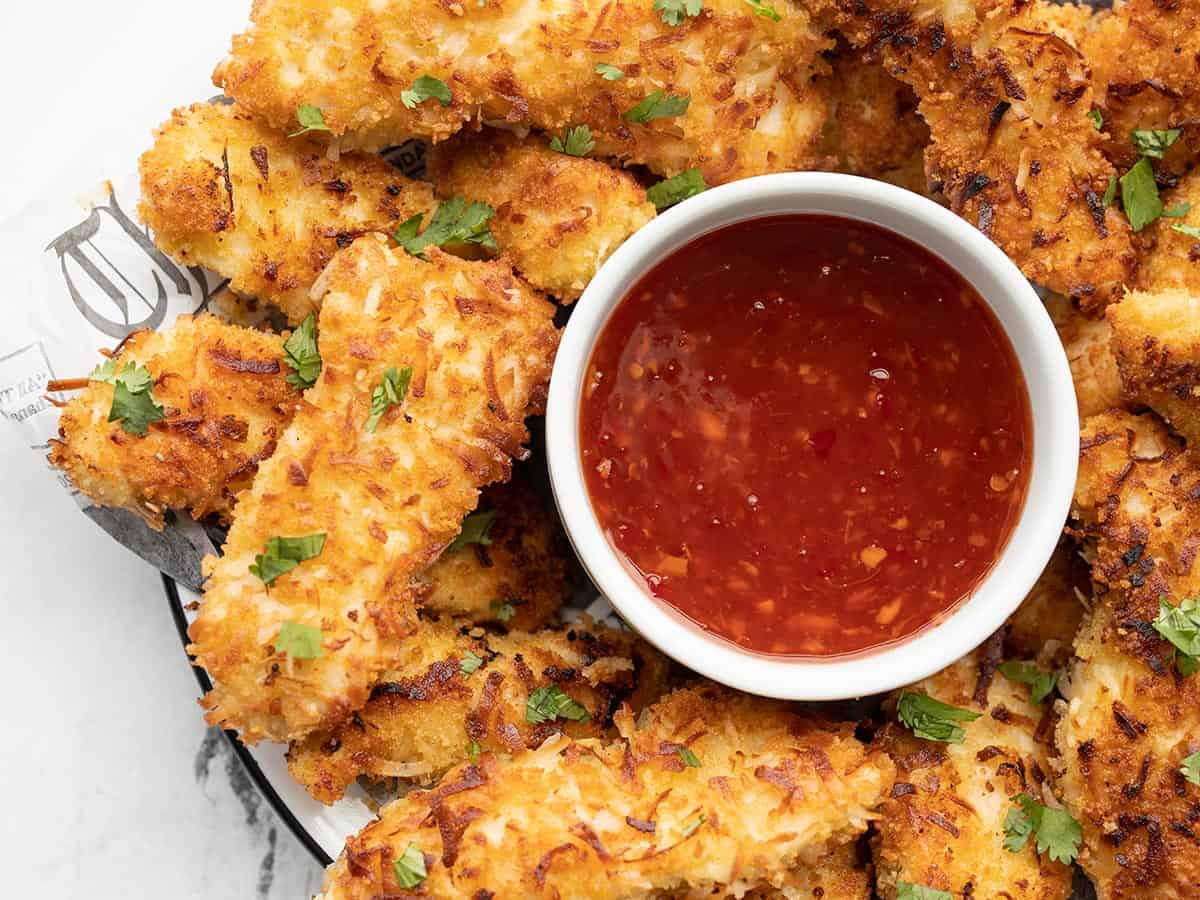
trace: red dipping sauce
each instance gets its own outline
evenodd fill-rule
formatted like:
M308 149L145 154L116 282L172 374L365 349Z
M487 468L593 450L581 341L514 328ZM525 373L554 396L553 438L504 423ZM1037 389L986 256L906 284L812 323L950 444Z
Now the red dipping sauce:
M1026 385L1010 343L985 301L947 264L903 237L869 224L828 216L798 214L745 221L703 236L655 265L616 307L597 341L585 378L579 426L585 478L593 508L610 541L643 577L649 591L703 628L746 648L770 654L830 656L866 650L910 637L945 616L970 595L998 559L1020 516L1031 470L1032 424Z

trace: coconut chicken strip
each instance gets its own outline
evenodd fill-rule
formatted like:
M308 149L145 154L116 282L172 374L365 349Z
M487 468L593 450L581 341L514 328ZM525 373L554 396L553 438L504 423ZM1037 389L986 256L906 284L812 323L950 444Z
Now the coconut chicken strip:
M1091 595L1090 571L1073 540L1064 536L1055 549L1045 569L1018 609L1011 615L1006 625L1005 646L1022 659L1036 659L1057 669L1069 659L1073 642L1085 610L1085 602Z
M1031 703L1030 687L1009 680L996 670L1002 653L999 634L977 651L926 680L906 689L980 715L976 720L962 723L963 736L960 744L918 739L902 725L890 723L877 740L896 762L898 773L873 839L878 891L885 900L896 898L898 881L950 892L955 897L1065 900L1071 893L1071 867L1039 856L1032 840L1015 853L1005 848L1006 822L1017 807L1011 798L1023 794L1041 804L1053 804L1048 779L1050 772L1048 744L1038 738L1039 725L1048 710Z
M1180 141L1168 150L1160 166L1176 173L1187 170L1200 147L1200 88L1197 84L1195 62L1200 54L1200 2L1196 0L1128 0L1116 6L1084 39L1082 48L1092 68L1096 102L1102 109L1104 131L1111 137L1105 151L1124 169L1136 162L1139 154L1129 138L1134 129L1159 130L1178 127L1184 131Z
M1200 531L1196 497L1200 496L1200 455L1181 449L1155 416L1113 412L1088 419L1082 428L1080 466L1073 512L1092 555L1098 598L1075 643L1076 662L1063 689L1066 703L1056 734L1063 771L1059 780L1066 805L1083 826L1086 850L1079 858L1102 900L1151 897L1178 900L1200 896L1200 859L1196 851L1200 814L1200 785L1181 770L1184 759L1200 750L1200 676L1180 673L1174 648L1153 625L1165 606L1174 607L1200 590L1200 575L1195 564Z
M485 753L478 764L452 769L434 791L413 793L382 808L379 818L349 840L342 856L327 872L323 900L361 900L398 893L413 857L423 859L423 892L441 898L514 897L633 898L669 895L740 896L750 887L779 885L799 866L809 865L863 831L892 781L894 770L886 755L863 748L848 725L829 725L804 719L782 704L706 685L677 691L645 710L637 722L626 707L615 718L620 737L610 742L554 737L538 749L507 758Z
M1045 303L1066 352L1076 394L1078 410L1081 419L1125 404L1121 389L1121 380L1112 346L1112 328L1105 319L1086 316L1070 299L1060 295L1051 295Z
M460 620L423 622L403 648L403 659L386 672L372 691L370 701L348 721L331 730L316 732L289 748L289 771L318 801L334 803L357 777L400 777L428 779L483 752L510 753L536 748L561 731L575 738L603 736L619 704L631 695L638 680L666 667L645 663L653 653L631 634L584 623L562 630L494 635ZM542 720L540 704L572 701L563 716Z
M365 232L391 233L414 214L431 212L437 205L429 185L406 178L379 156L348 154L332 162L323 143L306 134L289 138L229 104L198 104L178 110L157 130L153 146L140 159L142 198L138 212L150 229L157 246L180 263L206 267L229 279L231 290L276 304L297 325L316 307L311 292L315 280L337 250Z
M1103 137L1088 116L1093 101L1086 62L1070 40L1072 32L1049 4L1014 5L917 3L908 18L884 37L888 45L884 57L889 71L912 86L933 140L924 158L931 181L939 183L952 208L996 242L1029 278L1082 303L1087 310L1097 310L1119 296L1133 274L1135 262L1128 223L1115 207L1105 207L1101 199L1115 170L1101 152Z
M131 366L147 371L152 379L151 397L162 409L162 419L150 423L143 436L128 432L121 421L110 421L117 385L93 379L64 407L59 419L59 438L50 442L49 460L94 504L137 511L153 527L161 530L166 509L189 510L197 519L212 513L228 520L236 495L249 486L260 464L273 453L285 426L300 403L300 391L288 384L280 337L224 323L212 315L182 316L163 332L141 331L128 336L111 356L110 366L117 373Z
M442 140L472 122L484 121L560 134L570 126L589 125L598 154L644 165L665 176L699 166L710 185L760 173L813 167L824 119L824 103L807 85L829 40L800 4L782 0L767 5L776 15L762 15L743 0L711 0L695 16L656 10L642 0L489 0L485 3L343 0L262 0L254 5L250 30L234 38L231 54L217 67L213 80L241 104L280 130L295 130L299 106L316 106L340 148L377 149L413 135Z
M812 865L795 869L785 875L780 887L756 888L744 895L743 900L870 900L873 894L870 874L866 866L859 861L857 843L847 843L835 849Z
M1114 334L1113 346L1125 394L1134 403L1151 407L1194 448L1200 446L1200 296L1181 290L1165 290L1157 293L1131 292L1118 304L1109 308L1107 315Z
M504 263L465 262L429 247L426 261L387 246L385 239L372 235L337 255L321 278L320 349L325 362L319 378L239 504L221 559L206 559L207 584L200 612L190 630L191 652L215 682L204 702L211 723L238 730L244 741L299 739L319 727L331 727L367 702L374 682L395 661L416 625L412 578L434 561L459 531L462 518L477 505L479 488L509 476L512 457L524 455L525 416L542 406L556 342L552 305L518 281Z
M647 201L645 190L629 175L601 162L553 151L543 136L531 136L523 140L505 132L489 129L477 135L462 135L435 148L431 175L441 197L464 196L489 203L497 210L490 224L497 243L512 259L514 266L537 286L564 302L576 301L602 263L626 238L656 215L654 205Z

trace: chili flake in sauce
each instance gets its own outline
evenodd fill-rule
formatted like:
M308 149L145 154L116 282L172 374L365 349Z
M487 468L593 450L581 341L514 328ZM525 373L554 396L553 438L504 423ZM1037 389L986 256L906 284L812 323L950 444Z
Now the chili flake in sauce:
M983 299L947 264L914 243L868 223L799 213L737 223L701 237L655 265L616 307L598 340L586 376L579 426L590 501L610 540L644 578L650 592L707 630L747 648L771 654L835 655L865 650L911 636L944 616L970 595L1001 554L1021 513L1031 468L1032 424L1026 385L1008 339Z

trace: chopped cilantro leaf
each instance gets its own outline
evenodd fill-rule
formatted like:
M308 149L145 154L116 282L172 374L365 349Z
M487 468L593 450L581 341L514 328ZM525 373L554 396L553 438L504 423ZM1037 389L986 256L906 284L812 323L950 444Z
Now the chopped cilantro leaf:
M598 63L595 67L595 72L600 75L606 80L611 81L618 81L625 77L623 70L609 64L603 63Z
M1187 201L1182 201L1171 206L1162 213L1163 217L1174 218L1181 218L1187 215L1191 208L1191 203Z
M685 200L706 190L708 186L702 174L698 168L693 168L658 183L647 189L646 194L647 199L654 204L659 211Z
M88 378L89 381L111 384L115 383L117 371L117 359L114 357L110 357L93 369Z
M948 892L905 881L896 881L897 892L896 900L954 900L954 895Z
M479 544L485 546L491 545L489 533L498 513L496 509L484 511L477 511L470 514L463 520L461 531L447 548L447 552L456 552L471 544Z
M1023 792L1011 798L1021 807L1010 810L1004 822L1005 838L1002 846L1011 852L1018 852L1023 849L1031 835L1035 837L1037 853L1048 855L1051 860L1070 865L1075 861L1082 838L1082 831L1079 823L1064 810L1042 805Z
M461 675L468 676L474 673L483 664L484 660L472 651L467 651L460 660L459 668Z
M640 102L622 115L626 121L637 123L646 123L657 119L680 116L686 112L690 104L690 97L686 95L667 94L661 88L654 91Z
M903 692L897 702L897 713L899 720L919 738L950 743L962 743L966 732L956 722L969 722L978 719L981 714L946 704L924 694Z
M1159 218L1163 211L1163 205L1159 196L1152 168L1148 158L1143 157L1127 172L1120 179L1122 202L1124 210L1133 231L1139 232L1147 225Z
M556 686L546 686L534 690L528 697L526 711L526 721L531 724L539 724L561 718L576 721L588 721L590 716L586 708L566 694Z
M1182 129L1167 129L1163 130L1136 130L1132 132L1131 139L1133 144L1144 156L1161 159L1166 151L1182 134Z
M553 137L550 142L550 148L555 151L567 155L579 157L584 157L591 153L595 146L590 128L586 125L582 125L567 128L561 138L557 136Z
M444 107L449 105L452 101L452 95L448 86L441 80L429 75L422 75L415 80L411 89L400 92L403 105L411 110L428 99L435 99Z
M496 618L503 623L509 621L515 614L515 607L510 603L497 600L498 601L492 601L491 606L496 612Z
M300 390L312 387L322 369L322 359L319 352L316 335L316 313L310 313L301 324L283 344L284 362L294 370L286 379L289 384Z
M1097 131L1101 131L1103 127L1104 121L1102 113L1098 109L1092 108L1087 114L1087 116Z
M114 389L108 422L120 422L124 431L137 436L144 436L150 424L162 420L165 416L163 407L154 400L152 391L153 377L149 370L135 362L128 362L118 373L116 360L111 358L95 368L89 376L89 380L111 384Z
M1200 785L1200 751L1188 755L1183 759L1179 770L1186 780L1195 785Z
M321 657L323 653L321 642L322 634L320 628L285 620L281 625L279 633L274 644L274 649L278 652L283 652L295 659L309 660Z
M413 371L408 365L402 368L391 366L384 371L382 380L375 388L372 394L369 416L365 425L365 430L374 433L383 415L391 406L400 404L405 400L412 377Z
M686 747L679 747L678 752L679 756L687 767L701 767L701 762L693 751Z
M297 567L299 563L316 557L322 552L326 538L324 532L300 537L272 537L267 541L265 552L256 556L255 562L250 565L249 571L269 586L281 575L286 573Z
M706 816L701 814L684 825L681 831L681 836L684 838L688 837L696 831L700 826L706 822Z
M301 127L299 130L288 135L290 137L298 136L313 131L331 131L324 120L321 109L314 105L305 104L298 107L296 111L296 118Z
M1053 672L1048 673L1043 671L1033 664L1015 661L1007 661L999 666L999 671L1007 678L1012 681L1029 685L1031 702L1036 705L1041 703L1055 690L1058 674Z
M484 202L467 203L463 197L456 197L451 200L441 204L434 213L427 228L419 234L422 216L418 214L402 223L392 237L404 249L412 255L421 256L423 250L431 244L441 247L447 244L472 243L495 249L496 245L488 224L494 213L493 208Z
M771 20L777 22L781 20L781 16L773 5L763 0L744 0L753 10L755 15L770 19Z
M1176 648L1176 667L1183 676L1194 674L1200 664L1200 609L1195 598L1184 598L1177 607L1166 602L1166 598L1160 598L1160 612L1152 624L1156 631Z
M1200 240L1200 227L1192 226L1182 223L1176 223L1171 226L1172 230L1176 231L1194 239Z
M699 15L703 7L702 0L654 0L652 9L659 12L664 23L673 26L681 25L686 17L694 17Z
M1108 181L1105 192L1102 199L1102 205L1106 208L1112 204L1115 199L1117 190L1117 179L1115 175L1110 175Z
M424 855L414 842L409 842L404 852L393 864L394 871L397 883L403 889L408 890L416 887L426 880L427 873Z
M473 740L467 744L467 754L470 761L473 764L477 763L479 759L481 751L481 746L477 741Z

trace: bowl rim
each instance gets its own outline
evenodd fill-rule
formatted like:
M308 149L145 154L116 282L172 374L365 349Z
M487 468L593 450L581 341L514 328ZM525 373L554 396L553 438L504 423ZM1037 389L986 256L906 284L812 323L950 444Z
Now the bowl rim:
M563 332L550 383L546 419L547 460L555 502L574 550L596 586L633 629L670 657L702 675L739 690L780 699L816 701L846 699L884 692L921 680L966 655L1002 626L1040 576L1060 537L1069 510L1077 469L1079 424L1074 389L1064 348L1038 295L1010 259L982 233L949 210L920 195L886 183L844 174L807 172L763 175L713 188L662 213L626 240L605 262L577 302ZM798 212L834 215L875 224L920 244L960 273L986 301L1008 336L1026 381L1033 422L1033 464L1023 509L1004 550L973 594L941 620L896 643L850 655L828 658L768 655L749 650L710 633L652 595L633 577L594 515L583 475L578 419L583 380L595 341L612 311L640 276L662 258L716 228L750 219Z

